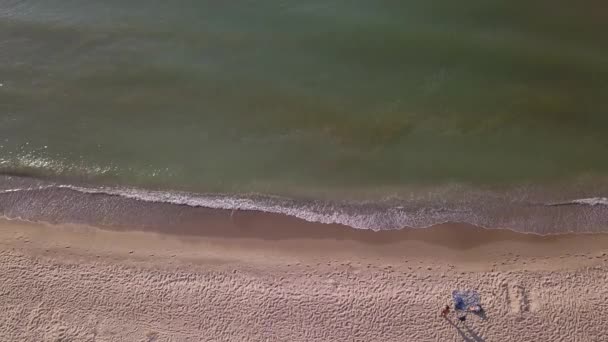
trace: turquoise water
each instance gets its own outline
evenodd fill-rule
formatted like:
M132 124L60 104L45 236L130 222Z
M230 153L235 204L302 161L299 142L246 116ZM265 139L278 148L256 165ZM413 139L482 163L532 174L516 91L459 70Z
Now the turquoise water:
M72 183L222 194L256 194L370 200L396 195L405 200L413 190L423 197L432 189L459 184L471 188L513 193L522 187L548 187L534 192L558 193L565 183L572 195L596 197L608 170L608 31L605 3L600 1L413 0L407 1L277 1L172 1L0 0L0 173L38 177Z

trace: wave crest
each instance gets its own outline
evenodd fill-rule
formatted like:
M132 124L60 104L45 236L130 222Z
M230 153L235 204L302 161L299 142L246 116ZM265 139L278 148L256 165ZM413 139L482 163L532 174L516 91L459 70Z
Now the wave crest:
M312 222L327 224L339 224L359 229L383 230L406 228L424 228L443 223L464 223L486 228L505 228L523 232L544 234L555 233L608 231L608 197L592 197L538 205L526 196L511 196L501 193L456 189L457 196L453 196L454 191L442 192L438 195L425 197L395 198L377 201L339 201L300 199L269 195L255 194L205 194L185 192L149 190L124 187L101 187L59 184L36 180L29 184L22 179L11 187L6 182L0 193L0 210L15 216L39 215L57 210L96 211L100 202L120 203L125 206L125 200L134 203L155 203L196 208L242 211L254 211L285 215ZM97 217L104 221L116 214L116 205Z

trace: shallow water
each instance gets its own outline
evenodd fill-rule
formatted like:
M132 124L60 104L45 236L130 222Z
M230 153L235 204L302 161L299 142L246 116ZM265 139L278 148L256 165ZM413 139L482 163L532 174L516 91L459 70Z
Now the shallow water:
M326 207L328 216L360 228L393 228L405 225L421 226L445 220L532 227L531 223L495 222L501 204L490 199L501 198L508 203L526 197L545 204L605 196L608 142L608 25L604 1L543 1L336 1L172 1L0 0L0 173L41 178L67 185L86 185L87 189L109 188L113 191L164 191L158 197L210 194L232 198L260 196L276 206L277 195L304 206L311 201ZM416 208L415 221L411 213L385 217L386 208ZM599 214L584 230L606 225L608 220ZM468 215L437 214L438 210L467 211ZM575 225L563 223L555 230L572 230ZM479 210L488 202L498 209ZM526 219L522 213L515 210L512 216ZM349 219L337 219L347 211ZM348 210L338 204L348 202Z

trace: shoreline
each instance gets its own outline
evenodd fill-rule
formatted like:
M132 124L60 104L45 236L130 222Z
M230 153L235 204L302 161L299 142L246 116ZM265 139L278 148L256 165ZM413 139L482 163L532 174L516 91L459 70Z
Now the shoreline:
M576 233L608 233L608 208L603 198L588 199L585 193L545 193L539 190L514 189L509 193L495 192L456 186L439 187L425 196L413 193L406 197L367 202L336 201L319 199L300 199L267 195L256 195L204 194L86 185L66 185L40 179L5 176L0 176L0 214L10 218L18 218L35 222L70 223L93 225L134 227L144 226L154 228L192 226L220 216L232 215L249 216L252 212L260 216L267 215L271 221L283 215L296 219L320 224L345 226L360 230L387 231L411 228L422 229L453 222L490 229L503 228L518 232L545 235Z
M490 229L461 224L444 224L426 228L408 228L386 231L361 230L335 224L330 225L310 222L283 215L271 215L255 212L241 212L229 216L224 210L209 210L214 213L208 220L194 225L170 226L164 228L154 227L97 226L78 224L32 222L15 219L0 218L0 227L11 230L22 229L20 236L29 231L29 240L37 240L37 235L43 235L47 241L55 241L58 245L77 236L107 236L110 241L122 235L131 236L137 240L147 238L151 244L156 240L176 242L175 249L181 244L195 248L197 244L215 247L222 254L224 249L245 251L250 249L256 252L273 251L284 254L314 254L321 258L330 256L338 251L344 251L342 258L368 258L379 257L391 259L410 258L430 259L434 262L447 262L471 264L484 269L495 269L506 258L563 258L583 254L600 254L608 252L608 233L598 233L541 235L529 233L521 233L506 229ZM86 239L77 239L75 245L86 244ZM3 234L3 238L10 241L10 235ZM147 244L142 243L145 249L150 248Z
M152 257L184 257L190 260L219 260L221 255L232 261L237 255L240 262L246 264L262 254L270 254L313 262L336 258L364 263L372 260L408 264L408 260L414 260L421 265L413 265L419 271L427 271L421 264L435 264L434 269L449 265L449 269L466 271L533 270L557 270L596 264L597 261L608 260L608 234L567 234L548 236L520 233L504 229L488 229L464 225L447 224L423 229L407 229L379 232L356 230L345 226L317 224L301 221L300 225L289 223L293 218L283 217L286 221L279 220L270 225L264 216L260 222L258 213L251 213L250 217L236 224L231 223L221 226L208 222L212 229L180 230L151 230L140 227L99 227L75 224L52 224L0 219L0 238L7 243L36 242L39 250L71 253L78 250L84 255L102 252L124 254L134 254ZM201 253L199 246L203 246L207 252ZM162 250L173 251L164 253L157 252ZM102 244L103 248L98 248L95 244Z

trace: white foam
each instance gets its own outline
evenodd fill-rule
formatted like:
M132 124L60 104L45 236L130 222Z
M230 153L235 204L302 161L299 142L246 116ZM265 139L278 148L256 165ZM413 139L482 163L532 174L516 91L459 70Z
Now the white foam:
M488 209L467 201L455 204L441 203L416 205L408 202L405 206L394 203L375 203L371 207L369 202L363 203L347 201L336 202L326 201L299 200L277 196L254 194L235 195L229 194L200 194L185 192L175 192L159 191L130 188L106 187L92 187L54 184L1 190L0 194L9 194L19 192L64 189L81 193L114 196L149 203L161 203L226 210L254 211L292 216L306 221L327 224L339 224L359 229L384 230L408 227L423 228L449 222L459 222L471 224L481 227L507 227L511 229L525 230L529 227L536 227L543 223L543 215L539 216L539 221L518 221L516 217L501 222L493 221L492 214L496 203ZM552 206L569 205L580 205L587 206L608 205L608 197L592 197L557 203L548 204ZM549 226L554 227L554 222Z
M320 207L314 204L303 204L291 199L274 196L268 196L252 195L248 197L233 195L211 194L196 194L184 192L169 192L124 188L89 188L66 185L61 185L57 188L63 188L91 194L102 194L111 195L153 203L166 203L214 209L257 211L291 216L308 221L329 224L337 223L348 225L354 228L380 230L388 227L369 215L348 214L334 207L328 207L324 205Z
M574 204L587 205L595 206L600 205L608 205L608 198L604 197L592 197L594 198L590 198L578 199L570 202Z
M45 185L36 187L9 189L0 191L0 195L25 191L39 191L55 189L65 189L82 193L116 196L151 203L162 203L214 209L254 211L286 215L312 222L327 224L340 224L359 229L368 229L377 230L401 228L406 226L423 228L436 224L451 221L460 221L466 213L459 211L446 210L439 213L434 213L429 218L429 211L425 209L421 211L409 211L402 207L391 207L367 209L365 204L306 201L300 201L284 197L253 194L247 195L207 194L197 194L185 192L171 192L126 188L102 187L97 188L69 185Z
M608 206L608 198L604 197L592 197L590 198L586 198L571 200L570 201L558 202L549 203L546 205L551 206L563 206L574 205L597 206Z

